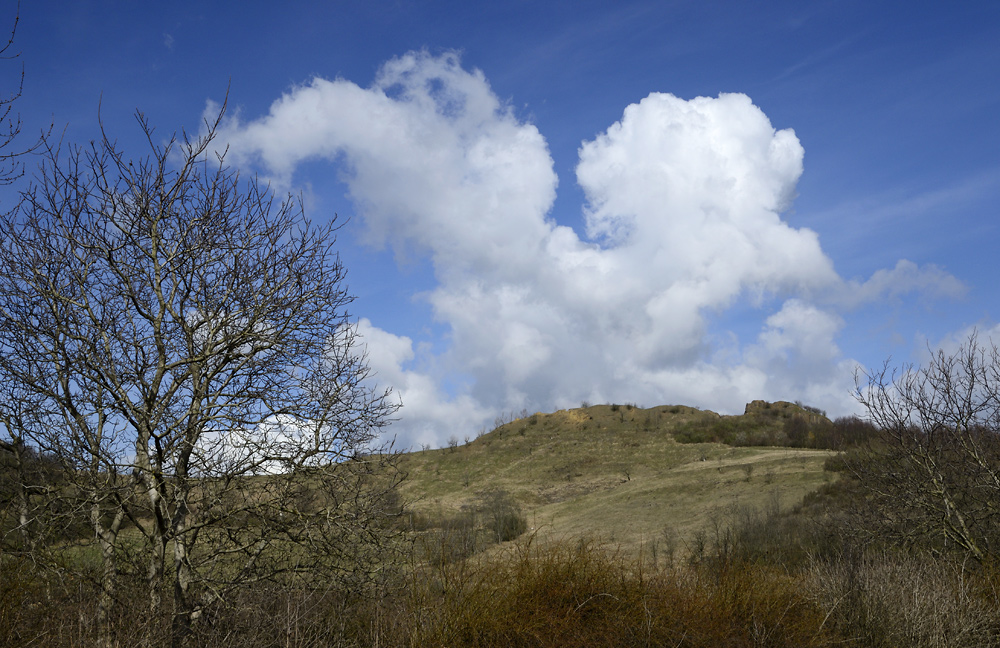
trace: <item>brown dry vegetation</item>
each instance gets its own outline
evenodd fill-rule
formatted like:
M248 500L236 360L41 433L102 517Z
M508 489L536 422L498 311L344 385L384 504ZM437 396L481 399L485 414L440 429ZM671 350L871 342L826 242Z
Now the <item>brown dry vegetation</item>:
M261 583L237 590L225 603L209 610L191 638L191 645L246 647L336 646L441 647L450 646L559 648L563 646L766 647L834 646L932 648L1000 645L1000 576L988 565L972 565L956 555L857 543L851 531L852 514L865 495L834 452L807 449L678 443L673 435L681 426L724 420L711 413L679 407L652 408L599 406L514 420L468 444L405 456L409 478L401 493L411 503L400 520L412 542L406 563L386 563L382 577L358 589L319 582ZM87 572L84 547L44 569L8 553L0 557L0 646L90 646L95 638L93 619L97 574ZM159 645L167 640L169 617L149 618L124 579L113 620L116 646ZM748 421L759 434L769 433L755 421L733 417L727 425ZM773 433L786 429L777 417Z
M818 562L802 570L790 570L776 564L737 559L723 560L714 546L709 560L698 564L654 565L626 556L610 547L585 542L538 544L524 538L478 559L421 565L374 597L349 597L338 591L259 587L242 592L229 609L209 617L197 627L192 645L244 647L315 646L481 647L666 646L682 648L850 646L963 647L996 645L1000 615L997 611L996 580L983 573L963 572L960 565L924 556L878 555ZM90 646L94 635L87 621L94 605L85 595L87 583L66 582L57 587L44 586L5 560L0 619L0 641L9 646ZM155 645L164 634L165 621L141 616L142 603L125 599L117 609L116 646Z

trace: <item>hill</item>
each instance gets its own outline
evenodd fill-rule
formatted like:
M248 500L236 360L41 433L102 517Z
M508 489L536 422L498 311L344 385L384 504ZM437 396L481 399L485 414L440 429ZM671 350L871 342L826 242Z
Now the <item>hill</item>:
M599 405L518 418L461 445L454 441L446 448L411 453L403 456L402 467L410 475L401 489L412 515L425 520L440 520L474 509L490 492L507 491L526 515L528 525L540 538L594 538L632 549L653 543L679 545L735 507L791 506L835 476L823 469L831 451L770 445L737 446L700 439L727 440L731 443L789 443L789 432L811 438L814 430L830 423L821 412L790 403L754 401L741 416L727 416L678 405L644 409L631 405Z

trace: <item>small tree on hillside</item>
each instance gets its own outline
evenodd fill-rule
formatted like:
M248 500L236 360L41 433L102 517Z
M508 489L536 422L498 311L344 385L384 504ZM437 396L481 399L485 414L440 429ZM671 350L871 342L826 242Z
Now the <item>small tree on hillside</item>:
M479 495L478 509L484 517L484 525L492 540L499 543L515 539L524 533L527 528L527 521L519 505L509 492L501 488L495 488Z
M345 271L334 250L336 225L317 226L305 219L297 201L276 202L266 187L241 177L221 159L206 155L222 114L201 138L176 137L159 146L143 116L138 119L151 148L148 157L131 161L107 136L85 148L49 149L40 175L17 211L0 217L0 382L16 386L38 405L30 417L7 424L9 438L33 444L58 457L74 486L57 492L86 514L105 556L100 621L113 605L118 558L127 550L118 533L127 520L145 539L147 594L153 616L159 614L164 584L171 589L174 645L183 642L205 609L223 604L232 588L264 580L289 580L300 574L340 575L354 584L374 573L385 555L376 548L390 531L383 520L395 510L391 493L398 480L392 454L375 444L396 407L389 394L374 387L348 311Z

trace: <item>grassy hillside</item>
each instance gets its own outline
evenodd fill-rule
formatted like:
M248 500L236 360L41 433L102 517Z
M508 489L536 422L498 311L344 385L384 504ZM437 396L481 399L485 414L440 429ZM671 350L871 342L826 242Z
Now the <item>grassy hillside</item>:
M682 543L733 507L748 505L762 508L778 500L786 508L834 477L822 469L830 451L769 446L735 447L718 443L680 443L675 437L690 439L692 434L719 429L763 439L780 437L788 419L799 415L818 423L817 414L788 403L753 403L744 416L727 417L683 406L662 406L646 409L625 405L600 405L546 414L539 413L513 421L467 443L441 449L416 452L404 456L402 466L409 474L402 491L411 511L432 519L452 515L474 506L483 493L499 488L508 491L526 512L529 526L542 538L589 537L616 543L630 550L649 543Z

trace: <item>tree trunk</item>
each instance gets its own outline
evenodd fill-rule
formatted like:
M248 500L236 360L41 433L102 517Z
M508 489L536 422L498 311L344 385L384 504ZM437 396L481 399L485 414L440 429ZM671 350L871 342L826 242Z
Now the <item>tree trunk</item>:
M100 534L99 539L102 561L102 570L97 615L98 637L97 645L103 648L109 648L114 645L112 624L110 618L114 603L117 580L117 567L115 557L115 545L113 541L108 541L104 534Z
M29 499L24 464L24 459L19 448L16 453L15 458L17 464L18 476L16 485L18 505L18 519L20 534L22 544L21 548L23 552L30 550L31 540L29 530Z
M189 560L186 532L188 528L190 512L187 505L187 491L180 490L176 496L177 505L171 530L174 556L174 575L173 598L174 607L171 630L171 648L179 648L186 643L191 633L192 625L196 617L196 611L192 601L190 589L193 579L193 574ZM183 476L183 467L177 472Z
M158 620L162 609L162 595L161 588L163 580L163 568L165 556L165 547L161 537L157 535L151 543L151 554L147 572L147 584L149 591L150 617L154 622Z
M102 566L97 611L98 646L110 648L114 644L113 627L111 620L111 614L115 605L115 595L117 583L117 538L125 515L120 509L107 527L101 520L102 512L98 501L93 501L91 508L91 520L100 547Z
M174 595L174 610L171 631L171 648L178 648L183 647L191 634L192 626L197 617L197 611L191 597L190 587L193 580L193 575L188 558L187 549L182 538L175 538L173 543L174 549L174 560L175 574L173 591Z

